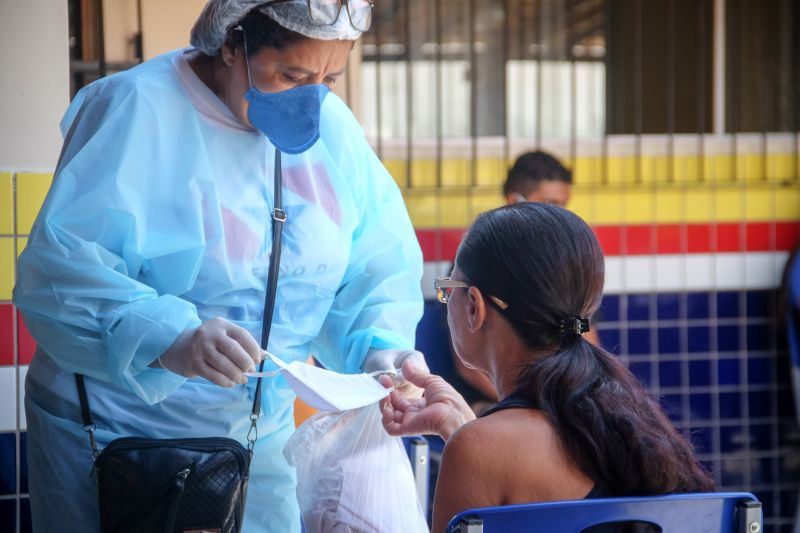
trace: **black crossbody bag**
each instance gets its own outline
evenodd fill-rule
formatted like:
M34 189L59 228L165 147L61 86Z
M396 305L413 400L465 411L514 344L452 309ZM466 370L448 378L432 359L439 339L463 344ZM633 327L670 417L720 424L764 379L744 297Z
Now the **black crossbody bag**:
M96 427L91 416L83 375L75 374L84 428L89 437L97 484L101 533L161 532L168 533L239 533L242 527L250 463L257 436L257 423L261 407L261 377L258 378L250 419L247 448L237 441L226 437L171 439L158 439L142 437L124 437L115 440L99 452L94 435ZM281 152L276 149L274 208L272 218L273 247L270 260L260 347L266 351L270 332L275 300L281 250L282 229L286 219L281 200ZM258 370L263 371L263 359Z

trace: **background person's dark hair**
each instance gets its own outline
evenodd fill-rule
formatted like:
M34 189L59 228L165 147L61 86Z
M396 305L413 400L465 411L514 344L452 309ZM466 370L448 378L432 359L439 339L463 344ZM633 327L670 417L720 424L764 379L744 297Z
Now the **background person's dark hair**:
M541 203L525 202L494 209L479 216L468 231L458 251L456 264L469 283L477 287L486 295L494 295L509 304L502 312L529 348L552 353L531 361L527 367L521 369L519 391L548 416L568 453L600 489L613 496L646 495L713 490L713 482L697 463L691 445L677 432L656 403L650 398L635 377L613 356L576 335L561 337L558 332L560 319L577 316L587 317L598 307L602 294L604 268L602 251L592 231L582 219L565 209Z
M526 197L538 187L542 181L561 181L568 184L572 184L572 172L563 166L559 160L547 153L540 151L526 153L517 158L513 166L509 169L506 181L503 186L503 195L506 196L511 193L518 193Z
M229 30L226 42L230 45L243 45L243 33L235 29L240 24L247 38L248 54L254 54L263 48L273 48L279 50L308 38L303 35L283 27L271 18L261 12L259 8L254 8L237 24Z

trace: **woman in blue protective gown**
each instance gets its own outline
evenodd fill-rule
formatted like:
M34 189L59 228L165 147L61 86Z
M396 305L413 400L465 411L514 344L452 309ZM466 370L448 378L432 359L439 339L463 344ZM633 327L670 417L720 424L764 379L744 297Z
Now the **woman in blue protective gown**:
M422 311L421 254L399 191L367 143L347 105L327 90L343 72L352 43L370 23L370 2L210 0L192 30L192 48L169 53L85 87L70 105L62 124L65 141L53 184L21 258L14 300L39 346L25 381L32 519L35 531L94 531L99 527L91 457L82 422L73 373L84 374L100 447L121 436L178 437L228 436L245 443L255 386L243 375L260 361L259 339L271 245L275 148L282 150L283 207L287 214L269 350L288 360L304 359L313 352L325 367L342 372L398 367L405 359L424 360L413 348L414 332ZM283 379L266 378L250 479L243 531L300 531L294 475L280 451L293 430L293 394Z

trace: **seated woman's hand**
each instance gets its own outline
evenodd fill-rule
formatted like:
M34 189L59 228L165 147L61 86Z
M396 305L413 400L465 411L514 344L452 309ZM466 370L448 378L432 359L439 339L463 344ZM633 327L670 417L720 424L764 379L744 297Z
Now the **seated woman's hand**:
M408 381L399 373L395 374L395 370L407 362L411 362L417 368L429 372L427 364L422 353L416 350L390 349L371 349L368 353L363 365L363 371L371 374L385 372L392 375L391 379L396 390L406 399L422 397L423 390Z
M403 376L410 383L424 391L421 398L409 399L394 390L382 403L382 419L384 427L389 434L397 436L405 435L436 434L446 440L463 424L475 418L474 414L460 394L442 378L414 365L412 361L407 361L402 365ZM392 380L387 376L381 376L381 383L387 387L392 387Z

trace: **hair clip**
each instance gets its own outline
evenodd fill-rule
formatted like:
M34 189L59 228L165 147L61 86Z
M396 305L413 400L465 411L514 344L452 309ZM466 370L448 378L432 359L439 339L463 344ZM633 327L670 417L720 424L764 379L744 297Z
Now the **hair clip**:
M577 316L560 320L559 325L559 332L561 336L574 335L581 335L591 330L588 319Z

